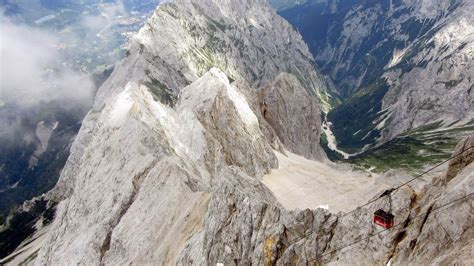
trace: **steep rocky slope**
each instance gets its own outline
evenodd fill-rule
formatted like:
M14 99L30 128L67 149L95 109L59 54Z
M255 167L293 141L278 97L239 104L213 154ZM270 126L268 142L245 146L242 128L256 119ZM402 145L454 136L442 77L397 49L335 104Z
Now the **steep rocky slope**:
M278 165L272 148L287 149L313 159L324 159L324 153L314 144L319 142L320 107L327 99L327 81L314 70L312 57L299 35L266 4L250 1L179 1L160 6L131 44L128 55L98 92L94 106L84 121L60 180L50 197L61 202L47 244L40 252L37 263L82 263L86 264L158 261L162 262L173 261L188 238L200 229L210 197L210 192L230 184L239 188L244 182L261 197L273 199L270 192L256 179ZM310 126L292 123L302 115ZM275 105L294 106L289 113ZM311 107L309 112L300 106L300 102ZM277 96L278 92L284 92L284 98Z
M36 104L26 105L9 102L0 107L0 250L0 259L10 253L42 226L38 224L48 223L55 204L42 196L55 186L69 155L69 150L80 128L81 122L92 104L92 99L86 103L80 103L73 100L62 100L52 99L48 101L42 101ZM110 74L113 68L109 68L105 71L93 74L94 88L98 88Z
M174 109L155 101L146 86L135 83L128 83L125 89L103 109L99 117L96 130L78 163L80 167L70 184L71 195L61 203L53 227L51 245L41 251L46 252L44 263L75 263L96 264L102 262L113 264L154 260L164 262L175 257L168 253L176 252L188 237L200 226L207 205L209 189L218 181L238 175L261 175L276 165L276 159L258 127L258 121L243 97L228 81L226 76L216 69L212 70L183 90ZM226 165L236 167L234 173ZM182 243L176 240L182 238Z
M365 146L384 143L412 130L441 129L457 128L461 131L472 132L474 98L472 92L474 18L473 14L474 8L472 1L459 0L453 1L410 1L406 0L358 1L350 0L344 1L320 0L280 12L303 34L323 73L331 76L340 94L344 99L343 103L328 114L329 120L334 123L334 130L339 146L350 152L359 151ZM443 139L452 138L448 132L435 139L437 152L445 152ZM460 138L450 141L450 149Z
M268 1L275 9L279 10L283 10L299 5L306 3L309 0L270 0Z
M387 200L381 200L347 215L334 215L322 209L298 211L286 211L277 201L268 189L252 175L266 172L276 163L269 146L258 128L258 121L243 97L228 81L225 75L216 69L212 70L183 90L181 96L174 109L154 101L146 86L130 83L101 114L101 127L79 163L85 167L79 172L71 196L61 203L48 243L40 252L37 264L77 263L92 264L164 263L191 264L271 264L350 263L356 261L362 264L386 263L390 260L396 264L453 261L465 262L472 258L469 249L472 239L472 198L456 202L447 208L441 206L473 193L472 165L467 162L472 154L467 153L474 146L460 145L457 159L467 163L458 166L454 160L448 173L458 173L450 180L442 177L418 193L409 187L404 187L391 195L396 227L388 232L378 229L371 222L373 210L387 206ZM227 144L238 144L230 150L225 149ZM186 121L189 126L185 128L178 121ZM225 133L230 124L235 130ZM244 143L254 143L249 149Z
M134 55L138 54L147 78L150 83L156 81L164 86L166 91L177 92L181 88L204 74L212 67L219 67L231 80L244 79L256 88L275 79L280 73L285 72L295 75L311 95L317 95L323 104L328 105L329 97L325 79L318 73L314 71L313 59L302 39L292 28L288 23L275 14L271 7L258 1L246 1L239 3L232 1L222 1L217 4L213 1L205 1L197 2L183 0L167 4L156 10L154 15L136 37L136 41L132 43L131 51ZM156 65L162 66L158 70ZM191 22L190 17L195 18Z

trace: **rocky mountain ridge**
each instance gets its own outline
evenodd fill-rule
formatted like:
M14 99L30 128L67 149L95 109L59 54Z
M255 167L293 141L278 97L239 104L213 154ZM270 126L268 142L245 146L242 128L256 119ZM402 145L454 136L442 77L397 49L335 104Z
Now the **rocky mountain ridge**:
M48 244L39 252L37 264L64 263L123 263L130 261L154 260L164 262L175 260L179 250L189 237L197 231L212 189L227 183L251 183L263 198L272 196L257 179L278 164L271 148L286 148L314 159L324 159L324 153L313 143L319 143L319 105L322 101L316 96L327 91L326 82L312 67L312 58L300 37L265 3L250 1L226 1L224 6L218 1L178 1L160 6L132 43L129 54L100 89L93 108L86 118L71 151L71 155L53 194L54 198L61 200ZM313 128L288 130L285 124L304 113ZM295 107L290 113L281 113L274 104L287 104L291 106L303 100L313 107L307 116L305 108ZM149 208L154 205L152 215L147 215L142 211ZM139 221L141 227L130 230L130 225ZM281 86L281 82L292 85L290 90ZM288 53L276 54L283 46ZM285 92L285 99L278 96L278 92ZM232 40L231 36L237 36L241 43ZM258 89L268 83L269 89ZM182 242L174 242L182 234ZM288 34L288 38L281 38L281 33Z

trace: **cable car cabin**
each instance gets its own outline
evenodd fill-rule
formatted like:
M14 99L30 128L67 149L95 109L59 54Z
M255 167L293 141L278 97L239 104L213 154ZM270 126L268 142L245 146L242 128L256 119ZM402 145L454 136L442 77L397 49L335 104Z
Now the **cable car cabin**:
M373 218L374 223L387 229L389 229L393 227L394 223L394 215L393 215L390 213L384 212L386 211L379 209L381 210L377 210L374 214L374 220Z

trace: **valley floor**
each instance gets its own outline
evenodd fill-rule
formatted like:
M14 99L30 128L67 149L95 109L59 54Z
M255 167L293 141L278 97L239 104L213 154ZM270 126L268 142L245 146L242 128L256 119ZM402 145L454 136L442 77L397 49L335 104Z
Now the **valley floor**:
M381 194L384 190L404 180L393 180L384 175L352 170L350 166L309 160L297 155L288 152L288 157L276 151L275 152L279 161L279 168L274 170L269 174L263 177L263 183L272 191L283 206L288 209L304 209L325 208L333 212L347 212L367 202L374 197ZM409 175L401 178L408 179Z

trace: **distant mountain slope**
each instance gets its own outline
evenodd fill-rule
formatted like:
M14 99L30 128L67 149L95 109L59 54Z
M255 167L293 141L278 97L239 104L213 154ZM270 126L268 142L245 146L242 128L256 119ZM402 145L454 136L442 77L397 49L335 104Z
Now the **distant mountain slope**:
M474 97L472 91L473 85L474 5L472 1L455 0L451 1L404 1L400 0L364 1L347 0L337 1L312 1L303 5L281 11L281 15L297 28L309 46L324 74L331 76L341 96L346 100L328 114L329 120L334 123L334 130L339 146L348 151L360 151L364 146L384 143L412 130L433 129L454 127L469 133L474 117ZM458 141L452 140L450 146Z

